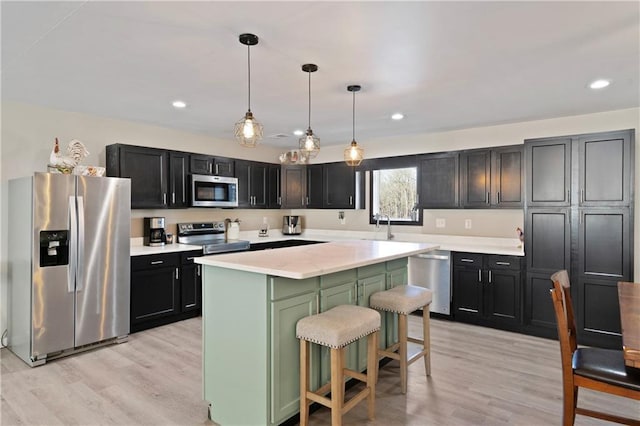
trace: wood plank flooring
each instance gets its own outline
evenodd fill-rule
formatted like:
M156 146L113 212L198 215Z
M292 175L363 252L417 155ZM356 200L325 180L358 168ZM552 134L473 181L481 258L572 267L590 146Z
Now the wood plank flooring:
M201 362L201 318L196 318L130 335L128 342L61 359L36 368L30 368L6 349L0 350L0 425L213 425L207 418L207 405L202 399ZM345 416L344 425L560 425L562 401L559 345L555 341L441 320L431 320L432 376L426 379L422 361L410 365L408 395L401 395L397 362L393 361L381 369L376 396L376 421L367 422L366 404L360 404ZM582 390L579 399L584 407L605 407L620 414L640 417L640 403ZM330 425L329 411L323 408L310 415L311 425ZM606 423L578 415L575 425L597 425ZM410 317L411 334L420 335L420 317Z

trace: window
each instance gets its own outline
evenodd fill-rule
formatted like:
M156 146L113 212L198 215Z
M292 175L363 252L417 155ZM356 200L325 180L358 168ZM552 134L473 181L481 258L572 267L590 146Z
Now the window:
M393 224L417 225L422 225L422 220L418 206L417 173L418 175L417 167L374 170L371 173L371 200L370 223L376 223L376 216L380 215L382 220L386 220L386 216L389 216Z

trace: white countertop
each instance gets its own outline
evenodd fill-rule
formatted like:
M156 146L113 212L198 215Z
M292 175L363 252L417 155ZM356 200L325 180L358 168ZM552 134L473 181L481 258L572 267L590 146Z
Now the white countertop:
M160 254L166 254L176 252L180 252L196 250L202 250L202 247L197 245L177 244L166 244L163 246L147 246L143 245L143 238L131 238L130 253L131 256L151 255Z
M438 245L416 242L397 242L366 240L345 240L272 250L232 253L197 258L193 261L201 264L296 279L304 279L405 257L437 249Z
M518 239L514 238L479 237L446 235L406 233L395 233L392 241L429 243L439 245L441 250L519 256L524 256L524 248ZM323 230L306 230L300 235L284 235L279 231L269 230L269 237L258 237L258 231L241 231L238 239L248 240L252 243L271 242L293 239L324 241L352 240L356 239L386 241L386 229L381 228L378 232L358 231Z
M400 233L394 232L395 237L392 241L429 243L438 245L441 250L490 254L524 256L524 249L517 238L476 237L432 234ZM376 232L362 231L321 230L308 229L300 235L283 235L280 230L269 230L269 237L258 237L258 230L240 231L238 239L247 240L254 244L256 243L273 242L294 239L322 241L369 240L386 241L386 229L382 228ZM142 245L142 238L131 238L131 256L198 250L200 246L181 244L172 244L161 247L148 247Z

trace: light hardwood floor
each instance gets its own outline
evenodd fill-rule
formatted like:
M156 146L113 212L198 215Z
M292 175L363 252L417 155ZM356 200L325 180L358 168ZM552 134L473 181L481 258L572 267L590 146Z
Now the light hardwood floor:
M128 342L61 359L37 368L30 368L6 349L0 350L0 425L183 425L214 424L207 419L207 406L202 399L201 366L201 318L196 318L131 335ZM397 363L393 361L381 369L376 396L376 421L367 422L366 404L360 404L345 416L345 425L560 425L562 400L559 347L555 341L446 321L431 320L432 376L426 379L423 362L417 362L410 366L407 396L401 394ZM640 417L640 406L637 402L581 390L580 401L584 407L605 407L621 414ZM329 411L323 408L311 414L311 425L330 425ZM410 317L410 334L419 335L420 317ZM606 424L597 420L578 416L576 425Z

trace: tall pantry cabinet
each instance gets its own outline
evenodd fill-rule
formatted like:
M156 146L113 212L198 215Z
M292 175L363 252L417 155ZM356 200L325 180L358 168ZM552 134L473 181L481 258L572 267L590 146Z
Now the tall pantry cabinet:
M525 327L534 334L551 337L556 337L555 317L549 293L551 287L550 274L564 268L570 273L579 344L605 347L621 347L621 337L617 281L633 281L633 226L634 130L621 131L529 140L525 141L526 184L525 223L525 245L527 268L525 291Z

